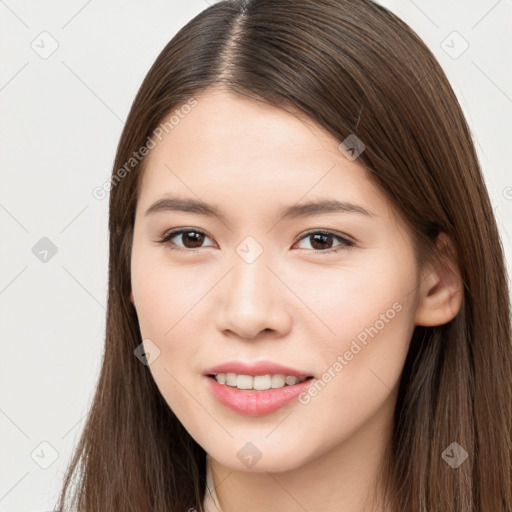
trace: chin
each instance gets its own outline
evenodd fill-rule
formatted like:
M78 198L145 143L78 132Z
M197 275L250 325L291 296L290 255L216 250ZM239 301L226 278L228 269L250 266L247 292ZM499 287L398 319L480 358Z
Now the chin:
M209 452L212 457L225 467L233 471L241 472L260 473L277 473L290 471L299 468L308 462L308 457L297 457L298 453L294 453L292 459L290 456L290 449L277 450L274 448L267 448L257 452L254 448L252 451L253 460L245 460L249 455L249 448L246 456L241 453L244 449L237 449L234 457L226 457L226 450L217 455L215 451Z

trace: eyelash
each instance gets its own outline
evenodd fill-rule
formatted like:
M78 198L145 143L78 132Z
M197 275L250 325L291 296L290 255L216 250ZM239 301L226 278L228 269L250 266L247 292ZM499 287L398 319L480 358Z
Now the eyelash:
M324 230L311 230L302 235L298 240L298 242L309 237L310 236L316 234L331 236L341 242L340 244L333 249L320 250L310 249L303 249L310 253L329 254L336 253L340 251L354 246L355 244L352 240L330 231ZM185 252L195 252L198 248L182 248L171 242L171 239L181 234L192 232L202 234L211 239L213 238L202 230L189 228L179 228L181 229L172 230L164 235L161 239L157 240L157 242L164 245L168 245L170 249Z

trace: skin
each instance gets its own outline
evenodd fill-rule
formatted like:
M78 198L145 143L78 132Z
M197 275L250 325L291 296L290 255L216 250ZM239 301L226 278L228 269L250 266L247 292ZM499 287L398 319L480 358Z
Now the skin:
M137 206L131 264L132 292L130 298L137 311L142 339L150 339L161 352L149 367L161 394L190 434L210 455L216 491L223 511L361 511L375 479L390 435L400 376L415 325L440 325L451 320L462 306L461 283L453 267L437 265L418 269L409 232L392 215L387 200L357 161L350 161L338 149L339 141L308 119L219 89L212 89L196 97L198 104L151 150L147 158ZM305 406L295 401L269 416L248 417L226 409L207 391L202 374L208 367L230 360L253 361L265 359L295 367L320 380L359 335L396 304L401 308L367 343ZM339 212L284 219L278 214L282 207L319 199L348 200L370 211L374 216ZM182 198L200 199L219 208L226 220L197 213L173 211L144 215L149 206L169 192ZM172 229L183 227L206 233L201 246L178 234L172 240L183 252L156 242ZM235 250L247 236L253 237L264 251L253 263L247 263ZM313 229L328 230L355 241L352 247L344 247L335 236L319 243L303 233ZM263 457L249 469L236 455L247 442L254 443Z

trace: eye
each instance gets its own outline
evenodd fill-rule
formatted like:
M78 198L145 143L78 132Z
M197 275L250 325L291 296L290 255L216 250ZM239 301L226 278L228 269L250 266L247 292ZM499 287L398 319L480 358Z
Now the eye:
M338 234L328 231L318 230L316 231L311 231L302 236L298 241L308 240L313 249L308 252L327 253L334 253L353 246L356 244L351 240ZM339 240L339 243L333 247L333 239Z
M170 245L172 249L180 250L189 252L188 249L196 249L201 247L204 240L210 238L203 231L192 228L181 228L179 229L170 231L157 241L158 243ZM177 237L181 238L182 245L180 246L171 240Z
M301 237L298 241L308 240L312 249L307 251L317 253L335 253L341 250L354 246L356 244L351 240L333 232L323 230L309 231ZM164 235L161 239L157 240L158 243L169 245L171 249L189 252L193 249L197 249L202 247L205 239L212 239L204 232L194 228L179 228L181 229L172 230ZM181 241L181 245L173 241L174 237ZM333 239L338 241L338 244L333 246Z

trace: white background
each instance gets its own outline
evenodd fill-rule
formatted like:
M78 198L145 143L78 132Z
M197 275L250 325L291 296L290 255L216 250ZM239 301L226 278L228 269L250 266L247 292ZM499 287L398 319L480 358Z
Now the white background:
M209 5L205 0L164 1L74 0L68 2L0 0L0 103L1 107L0 204L1 245L0 302L2 348L0 400L0 512L34 512L53 508L64 470L84 422L99 371L105 325L108 253L107 239L108 199L96 200L91 191L109 179L117 143L130 106L144 76L163 47L184 24ZM512 0L391 0L381 2L399 15L424 39L444 68L460 100L471 126L501 231L510 271L512 259L512 174L510 170L512 119ZM57 247L57 253L44 264L32 253L32 247L45 236ZM31 46L50 49L53 39L59 44L55 52L44 60ZM464 43L455 30L470 46L456 59Z

